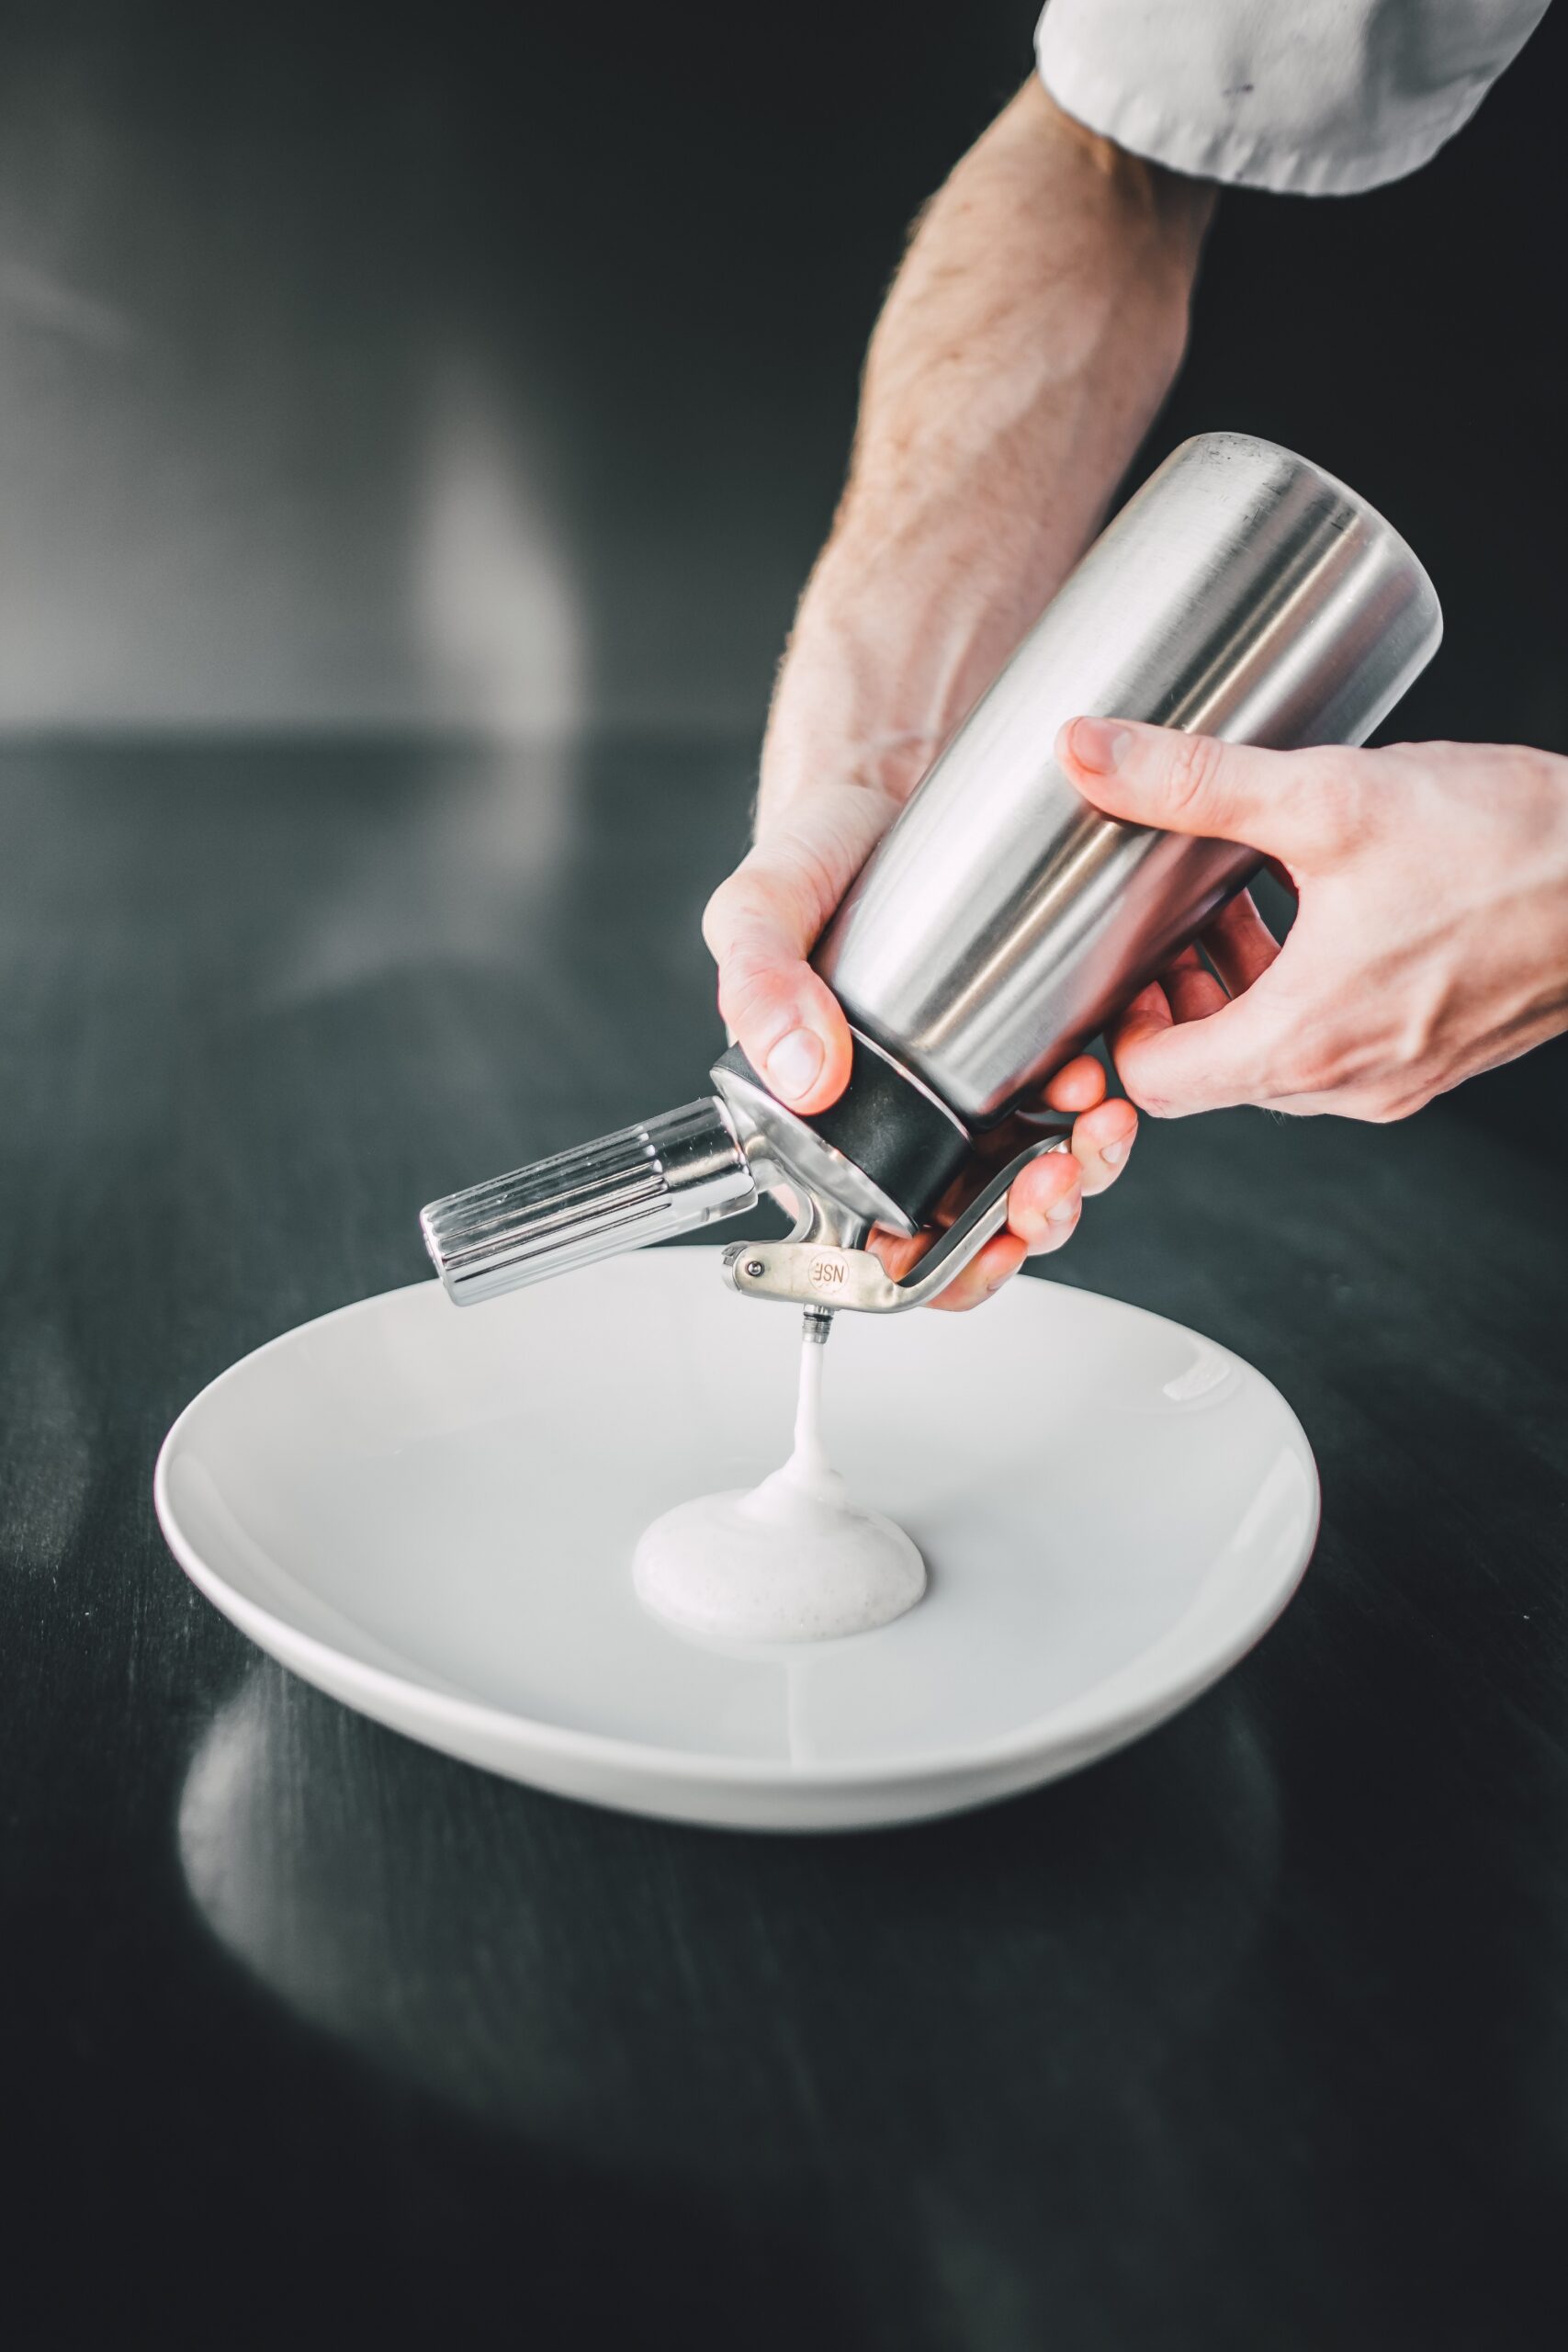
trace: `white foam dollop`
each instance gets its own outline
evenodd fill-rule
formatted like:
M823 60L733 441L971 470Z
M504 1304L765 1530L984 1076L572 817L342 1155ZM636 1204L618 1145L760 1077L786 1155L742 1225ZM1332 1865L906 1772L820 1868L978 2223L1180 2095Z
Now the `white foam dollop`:
M890 1521L856 1504L828 1458L821 1433L821 1383L824 1346L804 1341L794 1450L788 1461L756 1487L698 1498L674 1508L651 1523L640 1539L632 1563L636 1590L648 1608L684 1630L722 1638L768 1643L821 1640L871 1630L898 1617L923 1596L925 1567L914 1542Z

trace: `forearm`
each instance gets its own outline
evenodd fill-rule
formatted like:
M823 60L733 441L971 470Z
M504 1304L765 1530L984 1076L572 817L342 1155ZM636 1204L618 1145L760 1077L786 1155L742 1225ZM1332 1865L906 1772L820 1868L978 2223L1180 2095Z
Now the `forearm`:
M1178 368L1210 192L1128 158L1068 121L1032 83L958 167L920 223L872 341L851 475L832 533L803 599L769 721L754 846L708 902L704 930L718 967L720 1012L775 1096L807 1116L835 1102L850 1078L854 1046L842 1010L807 958L867 854L945 740L1043 607L1088 539ZM971 1304L1014 1268L1026 1249L1053 1248L1071 1231L1084 1192L1102 1189L1124 1161L1136 1121L1129 1104L1107 1100L1100 1066L1080 1058L1055 1075L1046 1099L1076 1118L1071 1159L1050 1154L1012 1199L1010 1232L992 1241L946 1304Z
M851 475L831 535L802 602L770 725L759 827L784 820L794 795L831 771L899 799L1027 629L1084 547L1179 368L1210 191L1128 157L1069 122L1032 81L962 162L922 219L872 340Z

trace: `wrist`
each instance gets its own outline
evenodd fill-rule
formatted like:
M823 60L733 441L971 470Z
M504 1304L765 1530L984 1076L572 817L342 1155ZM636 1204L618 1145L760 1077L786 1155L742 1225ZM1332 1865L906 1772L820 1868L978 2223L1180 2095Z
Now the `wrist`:
M1020 594L1021 581L964 527L947 528L937 519L928 526L834 535L818 561L799 608L773 698L762 762L759 825L784 817L798 795L832 784L863 786L900 806L1033 621L1043 600Z

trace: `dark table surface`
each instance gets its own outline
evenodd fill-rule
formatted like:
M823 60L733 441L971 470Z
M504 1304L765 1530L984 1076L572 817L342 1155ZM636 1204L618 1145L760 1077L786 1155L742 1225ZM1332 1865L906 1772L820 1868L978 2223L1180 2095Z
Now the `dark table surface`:
M1144 1133L1128 1177L1051 1271L1190 1322L1258 1363L1298 1408L1321 1462L1325 1514L1315 1562L1285 1620L1220 1688L1132 1751L1037 1795L938 1826L832 1840L714 1834L597 1813L489 1778L354 1716L263 1658L187 1585L162 1547L150 1500L157 1442L186 1398L240 1354L298 1321L422 1273L413 1215L423 1199L696 1091L715 1032L696 914L745 821L747 746L666 743L523 752L352 744L10 751L0 763L0 1599L6 2256L0 2309L26 2344L531 2343L876 2348L1531 2346L1566 2340L1562 2224L1568 2172L1568 1252L1560 1055L1498 1075L1394 1130L1233 1114Z

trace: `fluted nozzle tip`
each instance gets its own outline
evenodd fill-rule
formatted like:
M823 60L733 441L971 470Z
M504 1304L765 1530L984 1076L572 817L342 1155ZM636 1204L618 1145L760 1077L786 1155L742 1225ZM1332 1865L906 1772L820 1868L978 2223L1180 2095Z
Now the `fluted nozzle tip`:
M420 1217L425 1244L448 1295L460 1306L492 1297L595 1260L699 1228L752 1205L758 1194L750 1164L723 1103L712 1096L429 1204Z

